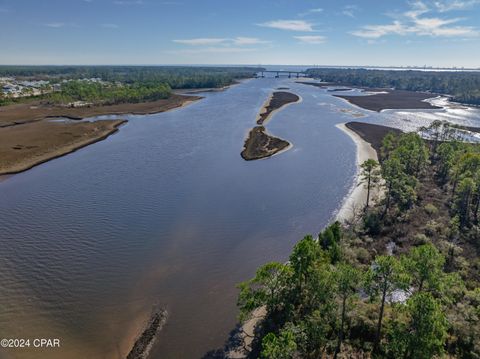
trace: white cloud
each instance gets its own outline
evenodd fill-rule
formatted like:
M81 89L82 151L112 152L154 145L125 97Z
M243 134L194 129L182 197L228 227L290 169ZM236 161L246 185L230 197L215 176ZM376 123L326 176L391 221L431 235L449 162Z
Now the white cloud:
M116 29L120 27L116 24L110 23L105 23L101 25L104 28L112 29Z
M245 37L237 37L233 39L234 44L237 45L246 45L265 44L270 42L268 41L262 40L257 38Z
M437 36L444 37L474 37L479 35L479 32L472 27L458 26L457 27L441 28L432 29L431 31L423 33L418 33L421 35Z
M318 14L323 12L324 11L323 8L313 8L298 14L299 17L305 17L314 14Z
M321 44L325 42L327 38L324 36L319 35L317 36L310 36L306 35L304 36L294 36L294 38L298 40L302 43L311 44Z
M354 18L355 17L355 13L358 9L359 8L355 5L347 5L343 7L342 13L343 15Z
M44 25L51 28L61 28L65 26L65 23L57 22L53 22L55 23L48 23Z
M438 11L442 12L446 12L456 10L463 10L468 9L478 4L480 4L480 0L444 0L442 1L438 1L434 2L434 4Z
M460 18L452 18L446 19L435 17L429 17L423 16L432 11L421 1L417 1L411 4L411 9L405 12L396 20L392 24L378 25L367 25L357 30L351 32L352 35L368 39L376 39L384 36L393 34L402 36L412 34L419 36L442 37L460 37L458 36L468 37L479 36L478 30L470 26L463 26L453 25L465 19Z
M396 21L392 24L386 25L365 25L362 29L351 32L352 35L365 38L371 39L375 39L390 34L406 35L410 30L398 21Z
M423 2L419 0L410 3L411 7L411 9L403 14L406 17L411 18L415 18L424 14L430 11L430 10L427 5Z
M173 54L183 54L187 55L207 53L212 54L218 53L216 54L233 53L240 53L256 51L257 49L252 48L238 47L232 47L226 46L224 47L210 47L190 49L173 50L165 51L166 53Z
M254 45L270 43L269 41L262 40L258 38L248 37L244 37L241 36L233 38L202 38L184 39L180 39L172 40L173 42L186 45L197 46L210 46L219 45L230 46L234 45L237 46Z
M301 20L275 20L269 21L264 23L258 24L259 26L272 28L284 30L296 31L309 32L313 32L313 24L307 21Z
M182 39L172 40L173 42L188 45L200 46L221 44L225 42L229 39L221 38L196 38L192 39Z
M114 0L113 3L117 5L140 5L144 4L143 0Z

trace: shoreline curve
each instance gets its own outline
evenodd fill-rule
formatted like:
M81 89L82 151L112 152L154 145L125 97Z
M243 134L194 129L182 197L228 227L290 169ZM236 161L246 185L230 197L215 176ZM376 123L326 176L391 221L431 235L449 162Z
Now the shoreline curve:
M347 127L344 122L334 126L336 127L350 137L356 146L356 172L353 181L353 183L348 193L344 198L340 207L335 215L336 220L343 222L347 222L353 219L357 212L362 209L366 202L367 192L363 185L361 184L360 171L360 166L365 160L372 159L378 161L378 156L377 152L370 143L365 140L355 132Z

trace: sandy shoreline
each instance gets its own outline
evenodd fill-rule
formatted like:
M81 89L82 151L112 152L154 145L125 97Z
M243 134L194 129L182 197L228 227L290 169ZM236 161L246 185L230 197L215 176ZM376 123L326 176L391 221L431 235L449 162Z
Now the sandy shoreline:
M335 126L349 136L354 142L356 146L356 161L357 169L353 184L348 194L344 199L342 205L336 215L336 219L341 222L346 222L353 219L353 218L358 212L362 210L365 205L367 196L367 192L365 188L361 183L360 172L360 165L365 161L369 159L373 159L378 161L378 156L376 150L371 145L371 144L362 139L359 135L345 126L344 122ZM373 193L372 199L374 199L379 193Z

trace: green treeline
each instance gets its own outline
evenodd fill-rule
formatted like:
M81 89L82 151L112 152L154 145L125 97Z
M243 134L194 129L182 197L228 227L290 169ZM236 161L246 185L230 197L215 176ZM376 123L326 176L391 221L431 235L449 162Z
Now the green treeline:
M139 83L149 85L161 83L167 83L172 89L185 88L214 88L226 86L231 84L237 79L253 77L262 68L248 67L222 67L168 66L0 66L0 77L8 76L43 79L54 81L59 81L67 79L99 78L104 81L113 82L119 82L127 84L135 84Z
M316 68L307 70L307 72L312 77L319 78L323 81L352 86L371 87L394 88L399 90L426 91L434 93L450 95L454 101L469 104L480 105L480 72L455 72L425 71L411 70L405 71L383 70L349 69Z
M456 141L458 133L444 122L435 122L432 126L423 130L429 137L428 141L413 133L399 135L389 134L384 138L379 163L370 160L362 166L362 179L368 190L381 186L384 193L382 199L363 208L355 218L343 225L337 222L330 225L315 238L309 235L296 244L287 263L269 263L259 268L254 278L240 284L239 304L241 321L250 318L252 313L265 312L265 317L258 326L249 356L274 359L339 357L343 358L364 357L422 359L437 357L480 358L480 261L480 229L478 215L480 196L480 146Z
M55 103L69 103L75 101L83 101L100 104L134 103L168 98L171 94L171 89L177 89L218 88L230 85L238 79L253 77L261 69L252 67L194 67L166 66L0 66L0 77L10 76L19 79L41 79L60 86L60 91L50 92L47 85L45 89L46 94L35 97ZM31 101L34 97L22 97L14 98L0 95L0 106L22 102ZM85 81L85 79L98 79L101 81Z
M164 83L136 83L129 85L89 82L77 80L65 82L61 84L61 91L49 93L42 97L54 103L68 103L74 101L82 101L100 104L136 103L140 102L153 101L168 98L171 94L171 89L169 85Z

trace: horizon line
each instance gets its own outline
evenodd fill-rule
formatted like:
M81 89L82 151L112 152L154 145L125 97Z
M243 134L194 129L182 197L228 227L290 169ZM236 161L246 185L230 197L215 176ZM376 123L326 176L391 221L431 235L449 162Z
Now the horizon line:
M212 63L206 64L194 64L190 63L172 64L127 64L83 64L79 63L71 64L65 63L67 64L0 64L0 66L12 67L13 66L28 66L37 67L45 66L54 67L73 66L77 67L102 66L126 66L139 67L143 66L162 67L199 67L203 66L208 67L212 67L216 66L221 67L254 67L277 66L292 66L316 68L369 68L373 69L377 68L392 69L427 69L450 70L480 70L480 67L450 66L452 67L425 65L333 65L303 64L233 64L235 63L227 64L216 64Z

